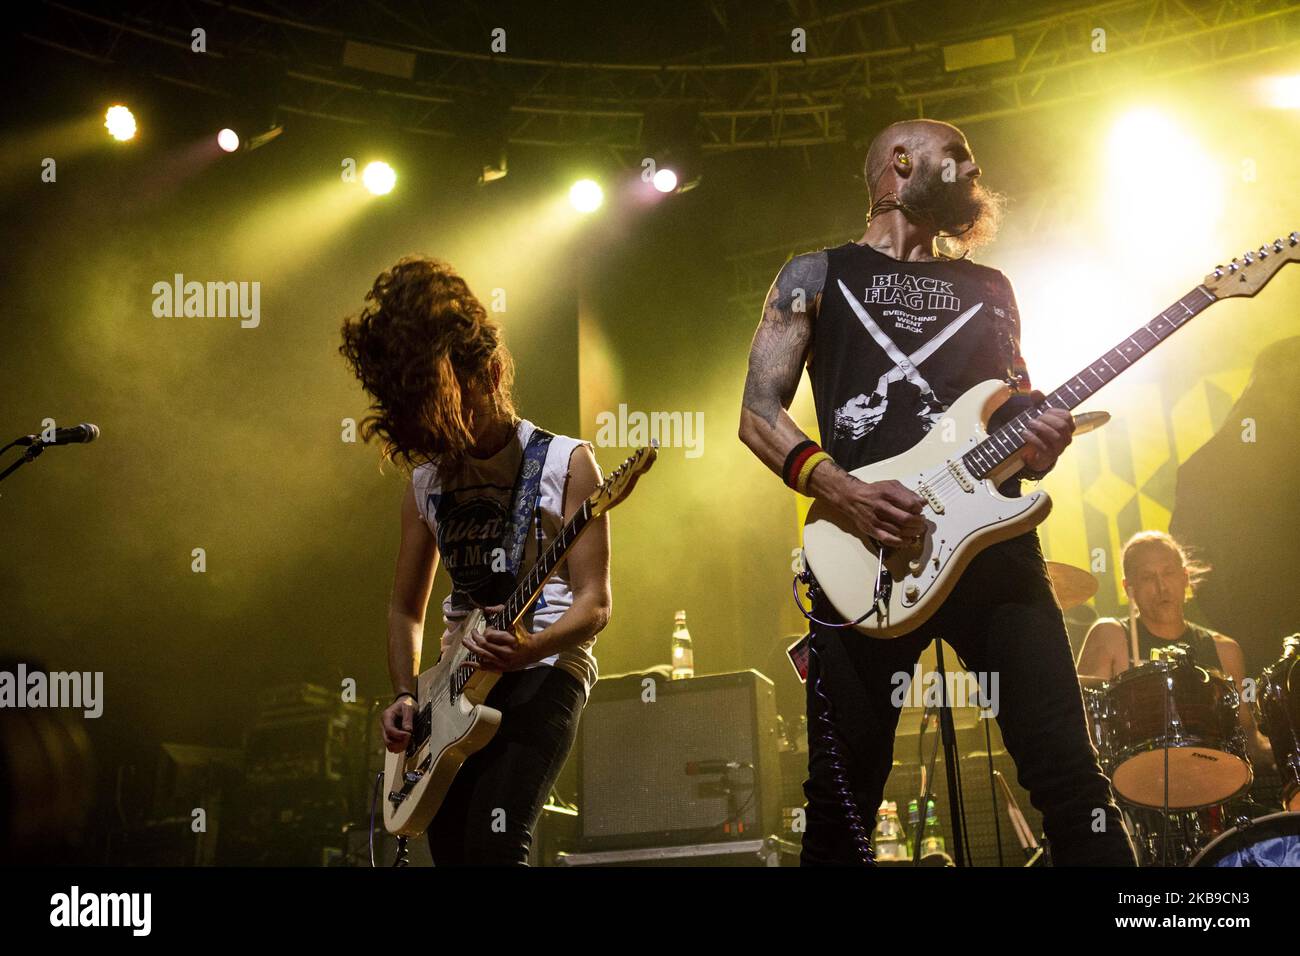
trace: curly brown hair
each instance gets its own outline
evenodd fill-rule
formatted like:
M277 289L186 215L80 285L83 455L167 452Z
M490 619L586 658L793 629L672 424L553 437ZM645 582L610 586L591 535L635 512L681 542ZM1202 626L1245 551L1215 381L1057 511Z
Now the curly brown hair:
M445 472L459 464L475 442L476 425L472 394L486 395L496 412L512 420L517 417L512 398L513 360L504 343L501 327L491 318L460 275L445 262L425 256L407 256L379 275L365 297L367 303L360 313L343 321L340 352L373 401L361 430L363 440L380 437L385 459L410 468L432 460Z

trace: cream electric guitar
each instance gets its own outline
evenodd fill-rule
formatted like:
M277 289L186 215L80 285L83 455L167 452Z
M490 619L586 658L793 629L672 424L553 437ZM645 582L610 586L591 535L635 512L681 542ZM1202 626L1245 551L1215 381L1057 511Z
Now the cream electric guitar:
M1023 412L989 435L986 430L990 417L1012 395L1009 386L997 380L984 381L962 394L945 413L944 427L934 427L908 452L850 472L863 482L898 480L924 499L927 532L911 547L885 548L857 536L847 516L819 500L811 506L804 528L804 558L818 585L841 616L862 632L878 638L898 637L919 627L938 609L972 559L985 547L1028 531L1043 521L1051 510L1051 499L1040 490L1016 499L999 495L997 487L1022 469L1026 424L1045 408L1072 410L1213 302L1233 296L1253 296L1287 263L1300 260L1300 233L1294 232L1207 274L1201 284L1046 397L1042 405Z
M476 668L477 656L457 642L418 678L418 703L411 741L403 753L386 753L384 780L384 825L390 833L413 838L425 831L440 807L457 772L467 758L487 745L500 725L502 714L484 702L501 675ZM622 463L588 498L561 530L505 602L503 611L493 617L476 608L464 619L462 626L480 634L488 627L509 632L518 623L569 551L591 522L621 502L658 457L655 446L641 448Z

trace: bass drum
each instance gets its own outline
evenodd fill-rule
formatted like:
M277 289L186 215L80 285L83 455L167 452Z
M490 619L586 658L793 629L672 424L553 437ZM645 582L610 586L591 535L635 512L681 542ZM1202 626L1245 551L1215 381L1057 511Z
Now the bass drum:
M1191 862L1191 867L1300 867L1300 812L1282 812L1261 817L1226 832L1211 841Z

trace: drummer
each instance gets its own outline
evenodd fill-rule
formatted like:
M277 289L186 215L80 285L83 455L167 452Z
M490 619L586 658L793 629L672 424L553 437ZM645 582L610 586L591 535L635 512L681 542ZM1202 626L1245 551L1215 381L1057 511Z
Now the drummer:
M1181 644L1196 665L1219 672L1231 679L1239 694L1242 690L1245 668L1243 652L1237 642L1184 619L1184 607L1189 591L1209 568L1189 559L1183 547L1168 534L1156 531L1142 531L1130 538L1122 550L1123 585L1136 612L1136 620L1101 618L1094 623L1084 641L1076 667L1083 681L1111 680L1135 664L1149 661L1152 650ZM1249 756L1254 764L1273 765L1271 746L1256 727L1249 705L1244 699L1239 708L1239 721L1245 732ZM1134 662L1130 627L1135 625L1138 657Z

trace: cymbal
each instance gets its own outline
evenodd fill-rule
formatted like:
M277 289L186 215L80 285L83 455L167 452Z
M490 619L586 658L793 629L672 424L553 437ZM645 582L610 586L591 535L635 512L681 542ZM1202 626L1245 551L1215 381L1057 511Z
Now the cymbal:
M1050 561L1046 563L1053 590L1063 610L1081 605L1095 595L1098 589L1098 582L1088 571L1068 564Z

